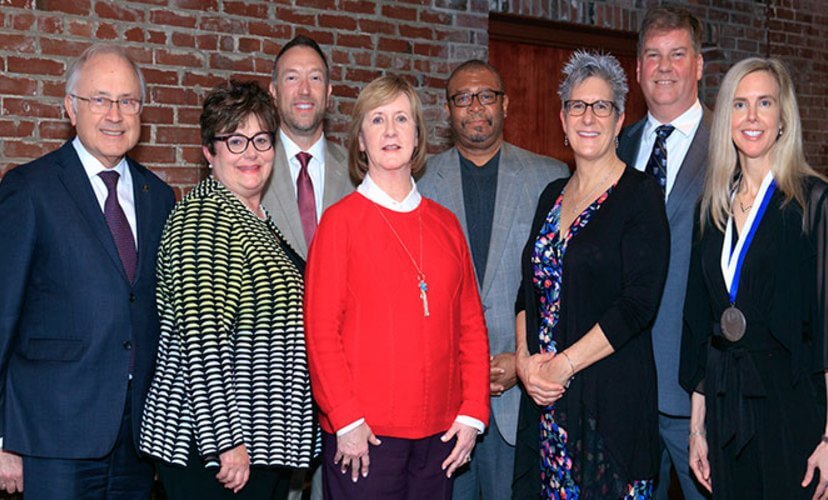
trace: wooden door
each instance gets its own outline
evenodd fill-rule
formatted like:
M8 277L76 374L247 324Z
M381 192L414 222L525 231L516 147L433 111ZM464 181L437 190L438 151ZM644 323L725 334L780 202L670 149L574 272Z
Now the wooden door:
M633 33L492 13L489 22L489 62L500 71L510 100L508 114L504 127L504 136L507 141L529 150L565 161L573 168L572 150L564 145L560 118L561 102L557 94L562 75L561 70L573 52L578 49L596 50L610 53L618 59L627 74L629 89L626 106L626 124L634 123L646 114L646 104L635 78L637 33Z

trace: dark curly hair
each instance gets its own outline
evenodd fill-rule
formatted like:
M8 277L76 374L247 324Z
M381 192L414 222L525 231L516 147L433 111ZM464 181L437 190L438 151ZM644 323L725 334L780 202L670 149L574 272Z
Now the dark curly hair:
M254 81L244 82L231 80L212 89L205 98L202 113L200 117L201 137L202 145L206 146L211 154L215 154L214 139L216 135L235 131L250 115L255 115L266 131L277 133L279 124L278 115L271 95Z

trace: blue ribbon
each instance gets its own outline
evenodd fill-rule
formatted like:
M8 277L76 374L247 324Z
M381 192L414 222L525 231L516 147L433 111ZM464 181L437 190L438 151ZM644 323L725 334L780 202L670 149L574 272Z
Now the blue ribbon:
M737 263L729 293L730 304L735 304L737 294L739 285L741 271L744 259L746 255L761 221L766 211L769 204L770 200L776 189L776 181L772 180L764 196L756 216L746 236L738 258Z

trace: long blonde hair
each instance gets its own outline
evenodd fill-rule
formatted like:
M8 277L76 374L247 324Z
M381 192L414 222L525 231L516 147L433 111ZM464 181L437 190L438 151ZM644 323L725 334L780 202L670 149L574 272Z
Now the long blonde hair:
M740 169L737 151L732 139L731 124L734 97L738 85L746 75L759 71L767 71L778 82L782 130L771 150L771 171L779 190L785 195L785 204L793 200L801 207L805 206L804 180L808 177L821 177L807 162L804 155L800 117L792 80L785 66L777 59L752 57L738 62L725 75L719 91L710 135L707 171L704 190L701 200L701 230L705 229L705 222L708 216L718 230L724 231L731 209L731 195L739 179Z

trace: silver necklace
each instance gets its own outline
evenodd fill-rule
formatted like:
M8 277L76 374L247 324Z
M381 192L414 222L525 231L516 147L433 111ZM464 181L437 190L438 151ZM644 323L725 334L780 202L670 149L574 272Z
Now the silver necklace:
M597 194L599 188L604 185L609 178L612 173L614 169L610 168L604 176L589 193L583 197L574 205L569 208L570 214L574 215L582 212L578 208L583 205L585 201L594 199L594 195Z

